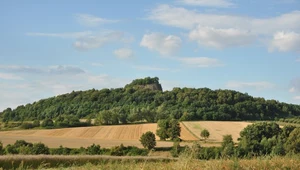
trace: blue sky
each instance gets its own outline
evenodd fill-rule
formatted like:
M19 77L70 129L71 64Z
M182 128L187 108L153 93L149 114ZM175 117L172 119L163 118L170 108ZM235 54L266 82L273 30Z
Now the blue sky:
M174 87L189 87L198 88L207 87L213 89L232 89L258 97L263 97L289 103L300 104L300 0L266 0L262 1L212 0L171 0L167 1L111 0L109 2L92 0L79 1L73 0L56 1L52 0L39 1L35 0L20 1L12 0L2 0L0 4L0 110L10 107L14 108L19 105L31 103L40 99L79 90L123 87L134 79L150 76L155 76L159 77L164 90L170 90Z

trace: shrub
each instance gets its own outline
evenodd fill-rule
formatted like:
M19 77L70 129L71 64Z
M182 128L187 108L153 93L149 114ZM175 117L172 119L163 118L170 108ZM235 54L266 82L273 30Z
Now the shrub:
M54 123L52 119L46 118L48 119L44 119L41 125L43 127L47 127L45 128L49 127L47 128L52 127L54 126Z
M87 147L86 152L86 154L93 155L100 155L101 154L101 150L100 145L98 145L92 144L91 146Z
M149 131L143 134L142 135L140 139L141 144L145 147L143 148L147 148L149 150L153 149L156 145L155 136L153 132Z
M34 128L34 127L32 123L25 122L21 124L20 128L23 129L30 129Z
M200 135L203 139L204 138L205 143L208 138L209 138L210 134L208 130L206 129L205 129L201 131Z
M34 144L33 145L32 150L32 154L38 155L39 154L50 154L50 150L49 149L45 144L41 143L36 143Z

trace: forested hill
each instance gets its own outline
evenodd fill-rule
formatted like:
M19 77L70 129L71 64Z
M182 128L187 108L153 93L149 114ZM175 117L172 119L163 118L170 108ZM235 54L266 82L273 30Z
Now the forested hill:
M139 121L156 122L157 120L169 117L184 120L272 120L278 118L296 116L300 116L300 106L283 103L273 100L266 100L262 98L255 98L249 95L230 90L212 90L208 88L175 88L171 91L167 91L163 92L161 86L157 77L153 78L148 77L144 79L138 79L127 85L123 88L95 90L95 89L84 91L78 91L53 97L29 104L20 106L13 110L9 108L5 109L0 115L3 121L37 120L42 120L46 118L55 118L61 115L74 115L80 118L94 118L100 115L103 119L107 119L106 124L125 123Z

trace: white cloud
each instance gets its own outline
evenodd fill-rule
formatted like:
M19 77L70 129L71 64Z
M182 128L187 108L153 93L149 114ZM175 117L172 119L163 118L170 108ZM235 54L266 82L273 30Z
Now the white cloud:
M11 80L21 80L24 79L16 75L8 73L0 73L0 79Z
M115 56L121 59L126 59L134 57L134 53L131 49L127 48L122 48L118 49L113 52Z
M255 38L255 36L248 31L245 31L231 28L229 29L218 29L207 27L198 27L190 32L189 35L189 39L193 41L197 41L199 45L202 45L210 47L219 48L224 48L228 47L241 46L249 44L253 42Z
M185 58L178 58L178 60L184 64L191 66L200 67L217 67L225 65L219 60L214 58L202 57L187 57Z
M184 8L179 7L175 7L168 5L163 4L158 6L150 11L149 19L165 25L187 29L191 30L198 26L205 27L210 27L218 29L226 29L233 28L241 30L248 30L255 34L271 35L279 31L296 31L300 29L300 11L296 11L288 13L283 14L279 16L266 18L252 18L243 16L235 15L212 14L200 13L192 10L188 10Z
M296 91L295 87L293 87L289 89L289 92L292 93Z
M28 33L25 35L32 36L37 36L50 37L63 38L76 39L74 43L73 42L73 47L79 50L87 50L97 48L99 48L107 44L117 42L125 43L130 43L135 39L131 36L125 36L125 32L115 31L105 31L99 32L83 31L85 32L80 32L60 33L40 33L38 32Z
M296 96L292 99L296 100L300 100L300 96Z
M300 62L300 58L298 58L297 57L296 62Z
M92 33L91 31L85 31L83 32L74 32L58 33L48 33L34 32L30 32L25 34L28 36L35 36L50 37L67 38L73 38L75 39L88 36L93 34Z
M152 33L148 34L145 34L143 37L141 43L140 41L140 46L146 47L151 50L156 51L163 55L167 55L175 53L181 46L182 42L181 38L174 35L166 35L159 33Z
M226 84L226 87L231 88L239 89L248 88L254 88L258 90L273 88L275 85L269 82L264 81L258 82L243 82L235 81L231 81Z
M300 52L300 34L293 32L278 32L274 34L273 39L270 44L270 50L273 51L276 49L276 50L285 52L288 51L295 51Z
M73 75L85 73L85 71L78 67L72 66L65 66L61 65L44 67L32 67L28 66L12 65L0 65L0 70L3 70L7 72L10 72L22 74L42 74L51 75L49 74L56 75L63 75L61 74L68 75Z
M124 34L123 32L113 31L115 32L110 32L98 35L83 37L74 42L73 45L76 49L81 50L85 50L97 48L101 47L106 44L114 42L118 42L123 38Z
M118 22L118 20L111 20L98 17L88 14L78 14L76 15L76 19L81 25L88 26L97 26L101 24L112 23Z
M236 5L231 2L227 0L178 0L178 2L189 5L202 6L217 7L221 7L223 8L235 6Z

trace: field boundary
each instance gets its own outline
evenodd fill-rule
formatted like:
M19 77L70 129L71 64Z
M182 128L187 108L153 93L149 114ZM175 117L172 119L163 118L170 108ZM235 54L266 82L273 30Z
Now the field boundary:
M31 169L52 168L61 167L80 166L84 165L88 163L95 165L111 163L116 162L130 162L134 163L141 162L166 162L177 161L179 158L162 157L158 156L116 156L94 155L39 155L7 155L3 156L0 156L0 167L4 169L25 169L29 168Z
M182 120L181 124L185 127L183 128L187 129L187 131L191 133L194 137L200 140L202 140L196 135L188 128L187 127Z

